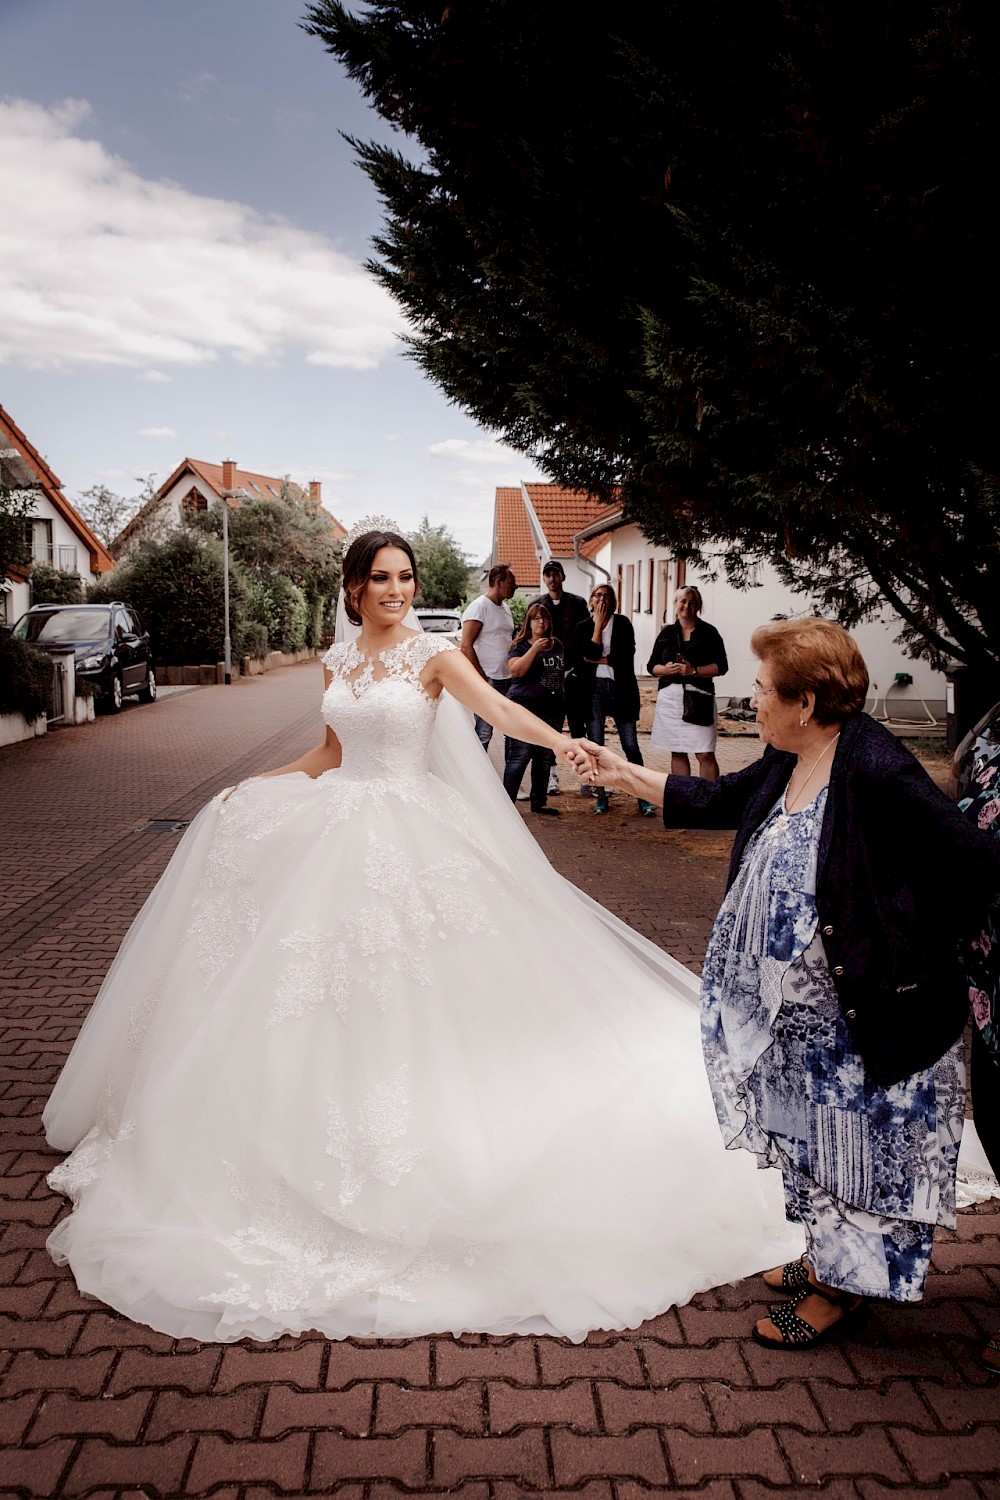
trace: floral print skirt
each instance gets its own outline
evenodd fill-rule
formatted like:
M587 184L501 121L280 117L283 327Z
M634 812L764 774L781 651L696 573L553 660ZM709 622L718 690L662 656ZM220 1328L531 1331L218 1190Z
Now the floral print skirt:
M955 1223L955 1175L965 1107L964 1053L961 1040L936 1064L886 1088L872 1081L844 1023L819 932L815 903L815 854L824 796L809 808L790 816L777 807L750 846L713 930L702 983L702 1038L710 1083L726 1145L755 1152L761 1165L782 1169L788 1218L804 1225L810 1262L822 1283L848 1291L900 1301L917 1301L923 1294L935 1225Z

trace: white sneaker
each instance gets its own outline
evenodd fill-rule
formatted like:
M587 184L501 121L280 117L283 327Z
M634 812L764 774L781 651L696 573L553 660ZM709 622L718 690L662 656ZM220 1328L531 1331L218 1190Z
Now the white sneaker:
M530 789L522 788L517 794L516 801L530 801Z
M547 793L551 796L561 794L561 789L559 783L557 771L553 768L549 774Z

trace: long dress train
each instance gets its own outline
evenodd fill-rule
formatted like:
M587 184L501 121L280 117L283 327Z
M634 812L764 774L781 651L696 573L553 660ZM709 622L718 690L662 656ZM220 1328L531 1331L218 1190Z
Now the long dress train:
M437 705L420 686L420 669L450 642L415 636L367 667L353 644L333 647L323 713L343 743L343 766L313 780L299 773L254 781L209 804L193 822L122 946L44 1112L49 1142L71 1153L49 1178L75 1205L48 1239L54 1258L69 1262L80 1288L137 1320L174 1335L224 1341L317 1329L330 1336L394 1337L444 1331L549 1332L580 1340L590 1329L630 1327L703 1289L750 1273L801 1251L801 1232L785 1223L778 1174L757 1172L746 1153L723 1150L701 1057L696 981L690 973L575 890L552 870L497 786L476 801L429 769Z

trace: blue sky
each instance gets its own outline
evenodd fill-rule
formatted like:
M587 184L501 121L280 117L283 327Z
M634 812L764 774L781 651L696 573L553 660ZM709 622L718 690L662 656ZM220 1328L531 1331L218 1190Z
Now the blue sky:
M146 473L164 477L184 455L323 482L323 503L348 523L366 513L385 512L410 529L424 513L449 527L475 561L489 550L494 486L541 476L458 410L398 351L401 313L361 269L381 219L380 203L340 132L406 144L373 113L337 63L298 26L306 0L0 0L0 401L62 477L69 498L98 482L130 495Z

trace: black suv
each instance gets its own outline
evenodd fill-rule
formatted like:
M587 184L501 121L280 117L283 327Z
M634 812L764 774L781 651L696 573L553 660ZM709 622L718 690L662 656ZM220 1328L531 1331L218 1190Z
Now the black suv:
M125 694L136 694L141 702L150 703L155 700L157 687L149 637L134 609L119 602L107 604L73 605L39 604L32 607L13 627L13 636L44 649L73 647L77 678L94 684L98 691L97 706L108 713L119 713Z

